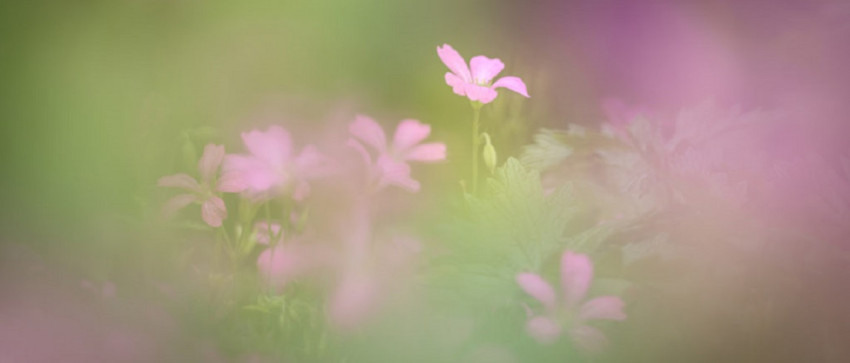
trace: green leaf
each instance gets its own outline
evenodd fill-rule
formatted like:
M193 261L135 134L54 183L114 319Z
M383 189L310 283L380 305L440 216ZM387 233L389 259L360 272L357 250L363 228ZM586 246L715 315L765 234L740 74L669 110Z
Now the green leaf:
M566 228L578 211L571 186L566 185L549 193L544 192L538 171L526 169L517 159L510 158L487 181L479 196L467 195L467 213L454 219L447 230L448 236L443 239L450 242L446 247L452 252L438 259L435 264L431 282L472 304L492 304L510 297L518 291L514 279L517 272L538 270L546 259L555 251L561 250L568 240L564 237Z

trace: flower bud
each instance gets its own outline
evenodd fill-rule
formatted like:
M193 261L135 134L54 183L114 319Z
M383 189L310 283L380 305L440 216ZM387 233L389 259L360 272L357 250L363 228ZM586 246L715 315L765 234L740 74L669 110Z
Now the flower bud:
M495 149L491 142L490 136L486 133L481 134L485 139L485 145L483 146L483 150L482 157L485 164L492 174L497 164L497 154Z

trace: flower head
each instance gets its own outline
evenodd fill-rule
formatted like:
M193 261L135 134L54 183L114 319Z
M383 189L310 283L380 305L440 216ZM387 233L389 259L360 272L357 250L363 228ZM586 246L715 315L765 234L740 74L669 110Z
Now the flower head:
M397 127L391 144L389 143L381 126L371 118L364 116L358 116L349 126L349 131L354 137L348 140L348 145L356 149L370 168L371 175L376 181L379 188L388 185L395 185L411 191L418 191L420 186L418 181L411 179L409 161L430 162L440 161L446 159L446 146L442 143L421 143L430 133L430 126L413 119L402 120ZM366 143L377 153L374 162L371 155L362 144Z
M215 192L217 188L213 187L215 176L225 154L224 146L209 144L204 147L204 152L198 163L198 167L200 174L200 183L189 175L182 173L163 177L158 180L158 186L180 188L190 193L180 194L170 199L164 207L165 216L170 216L193 202L201 204L202 219L209 225L213 227L219 227L227 216L227 210L224 202Z
M293 150L290 134L280 126L272 126L265 132L256 130L242 134L243 143L249 151L249 155L227 155L224 160L222 179L219 189L226 192L246 192L253 195L268 193L272 194L287 193L292 195L294 200L302 200L310 194L310 185L307 181L326 174L328 170L328 163L326 158L311 145L306 146L299 155L293 155Z
M593 276L593 265L587 256L567 251L561 257L561 293L558 297L551 285L538 275L531 273L522 273L517 275L516 280L523 290L542 304L544 308L544 314L535 315L529 311L530 318L527 323L526 328L529 334L540 343L552 343L561 335L564 327L572 340L581 348L588 351L597 351L602 349L608 341L601 331L587 324L591 320L623 320L627 317L623 311L624 302L617 296L603 296L584 301Z
M496 88L503 87L529 98L526 86L520 78L511 76L501 78L492 83L495 77L503 70L504 64L497 58L493 59L480 55L472 58L468 66L462 56L448 44L436 48L438 55L451 72L445 74L446 83L451 86L455 94L468 97L472 101L477 101L485 104L494 100L498 95Z

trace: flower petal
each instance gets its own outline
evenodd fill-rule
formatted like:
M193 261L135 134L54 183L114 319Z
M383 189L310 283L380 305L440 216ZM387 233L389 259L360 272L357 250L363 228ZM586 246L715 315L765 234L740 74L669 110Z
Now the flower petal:
M266 132L255 130L242 134L243 143L252 155L274 167L282 167L289 160L292 148L291 139L289 132L280 126L270 126Z
M198 190L199 185L195 179L188 175L183 173L172 175L161 177L157 182L158 187L170 187L181 188L194 191Z
M278 242L283 242L283 233L281 233L281 228L280 224L272 222L270 226L268 222L264 221L255 224L255 236L257 243L268 245L270 242L272 237L279 235Z
M200 172L201 178L204 182L208 182L213 178L224 158L225 154L225 149L223 145L207 144L204 149L204 151L198 163L198 168Z
M209 225L213 227L221 227L223 219L226 219L227 215L226 207L224 202L220 197L212 196L201 205L202 219Z
M298 178L307 179L312 179L326 175L330 172L329 163L329 159L317 150L315 146L311 145L307 145L295 159L294 164Z
M538 316L529 320L526 325L527 332L537 341L542 344L549 344L554 342L561 335L561 326L555 321L546 317Z
M192 194L181 194L171 198L164 204L163 209L163 214L166 218L170 218L174 216L176 212L185 207L196 200L198 198Z
M438 55L444 64L455 74L465 82L468 83L472 81L470 71L463 57L453 48L447 44L437 47L437 51Z
M553 309L555 306L555 293L551 285L538 275L531 273L521 273L516 276L516 281L525 292L539 301L549 310Z
M489 87L472 84L466 84L465 87L465 93L468 98L473 101L477 101L485 104L491 102L495 99L498 94L493 88Z
M504 69L504 65L499 58L489 58L480 54L479 56L473 57L470 62L471 74L475 83L480 84L489 84L496 75Z
M593 267L591 261L586 255L574 253L570 251L566 251L562 256L561 261L561 278L562 290L566 305L570 308L576 308L579 302L584 299L593 276Z
M287 176L278 172L270 166L267 162L255 157L239 155L227 155L224 160L221 180L219 184L219 190L227 192L239 192L249 189L256 192L266 191L274 185L284 183Z
M596 328L585 325L579 325L569 331L569 335L577 347L582 350L588 352L598 352L604 349L608 344L608 340L602 332Z
M382 153L386 151L387 143L385 133L379 124L372 119L366 116L358 115L355 119L349 126L350 133L359 139Z
M371 157L369 153L361 143L351 137L347 142L346 145L355 149L360 155L363 159L366 165L371 165L372 163Z
M424 144L418 145L409 151L405 158L407 160L425 162L434 162L441 161L446 159L446 145L442 143L428 143Z
M395 185L411 192L415 192L419 190L420 186L418 182L410 177L410 166L405 163L396 161L386 155L382 155L378 160L376 164L380 174L379 182L378 183L381 188L387 185Z
M626 320L626 315L623 311L624 303L619 297L613 296L602 296L590 300L584 304L582 306L579 313L579 319L583 321L594 319L615 320Z
M451 72L447 72L445 75L445 80L448 85L452 87L454 93L458 95L465 96L465 87L468 83L458 76Z
M298 249L297 245L284 244L280 244L272 248L266 249L259 255L257 263L259 271L265 280L271 285L277 288L281 288L291 279L298 276L303 270L306 256Z
M497 88L501 87L506 88L517 93L526 97L530 97L528 94L526 86L522 80L519 77L509 76L507 77L503 77L496 81L492 86L493 88Z
M416 145L429 136L431 130L429 125L421 123L417 120L410 119L406 119L401 121L397 127L394 135L393 146L395 152L402 154L410 148Z

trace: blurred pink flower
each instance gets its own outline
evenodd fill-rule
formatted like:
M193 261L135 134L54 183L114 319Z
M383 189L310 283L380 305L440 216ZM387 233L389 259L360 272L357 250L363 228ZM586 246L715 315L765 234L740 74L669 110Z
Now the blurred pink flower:
M485 104L494 100L498 95L496 88L503 87L529 98L526 86L520 78L511 76L501 78L492 83L493 78L503 70L504 64L498 59L492 59L482 55L476 56L471 59L468 67L463 57L447 43L437 49L438 55L442 61L451 71L445 74L446 83L451 86L455 94L468 97L472 101L477 101Z
M274 194L283 193L292 195L293 199L300 201L307 197L310 192L309 180L325 175L329 170L328 159L316 150L314 146L308 145L295 157L292 152L293 150L290 134L280 126L270 126L266 132L255 130L242 134L243 143L249 151L249 155L237 154L230 154L225 157L219 190L226 192L247 192L253 195L268 193Z
M262 221L255 224L255 233L256 241L261 244L269 245L274 237L277 237L276 243L282 243L284 238L284 234L279 223L270 223L266 221Z
M523 290L541 303L545 310L543 314L535 316L531 314L526 326L528 333L540 343L552 343L562 334L562 327L566 327L569 337L582 349L588 351L600 351L607 343L607 339L600 330L587 324L591 320L623 320L627 317L623 311L624 302L617 296L603 296L584 301L593 276L593 265L587 256L567 251L561 257L561 297L557 298L553 288L541 276L531 273L522 273L517 275L516 280Z
M202 219L209 225L213 227L218 227L222 225L222 221L227 218L227 211L224 201L214 193L216 189L213 185L218 168L225 154L224 146L209 144L205 146L203 154L199 161L198 166L201 182L184 173L181 173L163 177L158 180L158 186L181 188L191 192L186 194L180 194L170 199L165 205L163 209L166 216L172 216L179 210L194 202L201 204Z
M285 241L283 232L280 225L275 223L260 222L255 225L255 235L258 243L271 246L259 254L257 262L258 270L266 282L278 289L282 289L288 282L309 272L320 265L325 261L328 254L324 249L316 245L304 243L294 239ZM273 237L277 237L275 243L270 243Z
M356 149L370 168L371 176L376 179L379 188L388 185L395 185L410 191L418 191L420 187L419 182L411 178L408 161L433 162L444 160L446 156L446 146L442 143L421 143L430 133L430 126L413 119L405 119L400 122L394 134L392 144L388 144L385 133L379 124L369 117L358 115L349 126L349 131L355 137L348 140L348 145ZM362 144L363 142L373 148L378 154L373 164L371 155Z
M331 296L329 308L329 317L332 324L337 328L344 331L350 331L365 322L386 299L387 295L392 291L392 287L404 280L421 250L421 245L417 240L406 237L397 237L392 239L388 243L372 247L367 250L362 250L370 246L357 245L354 250L343 256L344 260L339 262L345 266L341 272L341 279Z

